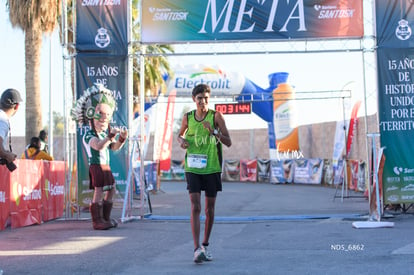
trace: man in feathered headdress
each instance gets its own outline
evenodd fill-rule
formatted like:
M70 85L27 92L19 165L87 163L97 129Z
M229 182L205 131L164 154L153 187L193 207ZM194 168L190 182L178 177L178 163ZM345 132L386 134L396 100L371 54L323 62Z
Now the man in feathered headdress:
M111 91L96 83L95 85L87 89L81 97L77 100L77 104L72 110L72 118L81 125L90 125L91 129L84 134L83 141L89 161L89 166L90 188L94 190L94 194L90 208L94 230L103 230L118 226L116 220L110 218L113 204L112 199L115 192L115 181L109 163L109 150L119 150L124 145L128 135L128 131L115 128L111 128L109 124L116 106L116 102L112 95Z

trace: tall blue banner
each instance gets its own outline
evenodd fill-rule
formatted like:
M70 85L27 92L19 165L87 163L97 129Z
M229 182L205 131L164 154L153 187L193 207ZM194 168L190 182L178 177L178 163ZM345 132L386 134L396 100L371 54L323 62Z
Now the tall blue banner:
M117 104L110 126L129 129L128 121L128 31L127 0L108 0L101 1L77 0L76 5L76 93L78 99L86 89L97 83L102 84L112 92ZM94 192L89 189L89 179L88 160L83 143L83 137L89 126L84 126L77 129L77 151L78 185L79 205L88 206ZM110 153L111 168L119 191L125 190L129 161L128 146L124 146L120 151Z
M142 43L170 43L187 41L262 40L277 40L317 38L363 37L363 0L321 0L317 1L299 0L197 0L142 0Z
M414 148L410 141L414 139L414 39L412 33L414 25L414 5L412 0L376 0L376 9L377 39L378 97L379 125L381 145L384 149L385 162L382 179L385 204L414 203Z
M101 0L95 1L81 0L77 0L76 7L77 16L76 21L76 47L78 51L85 52L96 52L120 55L126 55L127 53L128 42L127 27L127 0Z
M376 18L377 40L378 47L385 48L410 48L414 47L414 40L412 36L412 33L414 25L414 4L412 0L376 0Z
M76 59L76 71L77 85L76 90L78 99L83 93L83 91L90 87L95 83L101 83L112 92L117 104L115 111L110 124L111 127L124 128L128 128L127 70L127 56L108 56L104 59L98 54L94 55L78 55ZM93 190L89 190L89 173L88 158L83 143L83 136L90 127L86 126L78 127L77 132L78 172L78 192L81 204L88 206ZM128 146L124 146L121 150L114 152L110 151L110 164L116 183L117 189L121 191L125 190L128 167Z
M385 159L385 164L383 172L383 180L384 202L389 204L414 202L414 147L411 142L414 138L414 49L386 49L380 48L377 50L378 64L378 96L379 122L381 146L385 147L384 151Z

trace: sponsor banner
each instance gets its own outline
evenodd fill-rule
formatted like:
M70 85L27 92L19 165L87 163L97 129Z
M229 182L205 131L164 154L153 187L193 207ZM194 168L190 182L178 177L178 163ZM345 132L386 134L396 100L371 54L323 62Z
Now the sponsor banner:
M344 180L344 159L339 159L336 165L334 163L333 166L333 175L334 173L333 181L334 185L336 185L343 184Z
M346 147L347 157L348 158L350 153L355 133L357 130L358 118L357 116L359 108L361 104L361 102L359 99L354 105L351 112L351 116L349 124L347 139L347 143Z
M81 96L86 89L96 83L101 83L107 88L112 91L117 104L114 114L110 123L111 127L120 127L118 128L128 127L128 120L127 61L127 56L109 56L98 54L78 54L76 60L76 83L77 99ZM83 206L89 206L94 191L89 189L89 171L88 160L83 143L83 137L89 127L85 125L77 128L78 184L79 203ZM128 153L128 146L124 146L121 150L114 152L110 151L111 168L116 182L117 189L121 192L125 190L127 174L129 164Z
M272 94L278 83L274 83L267 89L262 88L257 85L238 72L227 71L217 66L209 66L201 64L191 64L193 65L180 66L174 67L174 76L168 82L168 91L176 91L177 96L191 98L193 88L199 84L208 84L211 88L211 97L224 97L235 96L237 101L252 101L252 111L265 121L273 123L273 99ZM275 80L271 79L272 83Z
M413 32L414 24L414 19L413 0L375 0L376 5L375 9L376 13L376 23L377 45L380 48L413 48L414 46Z
M150 138L150 128L153 115L152 112L152 108L148 108L144 113L144 137L143 135L144 144L141 144L141 118L142 117L138 116L132 121L131 130L129 134L130 136L139 146L135 146L135 150L132 153L133 162L132 163L133 167L136 167L140 165L140 159L141 161L140 155L141 153L140 148L143 152L143 159L145 160L148 149Z
M244 1L228 0L202 0L198 1L186 0L142 0L142 43L169 43L191 41L220 41L259 40L284 40L293 39L363 37L363 0L324 0L316 1L294 0L289 1L272 0L266 1L248 0Z
M380 137L380 145L385 148L384 153L386 160L383 173L384 199L385 204L393 204L410 203L414 202L414 148L410 142L414 136L414 87L413 83L414 75L414 49L398 49L400 50L379 48L377 51L378 89L378 106Z
M171 170L166 171L160 170L160 178L162 181L167 180L172 180Z
M386 158L384 154L384 146L378 149L374 148L374 150L378 150L376 155L377 159L374 159L374 151L371 151L371 165L375 165L375 169L372 169L372 171L377 171L378 175L378 183L377 181L377 177L373 174L372 183L372 187L370 188L371 192L370 197L370 206L369 219L371 220L380 221L381 217L381 213L383 212L383 206L385 205L383 199L384 198L383 193L383 174L385 162Z
M350 168L351 175L349 181L349 189L360 192L364 192L366 188L365 184L366 184L365 178L366 174L365 170L366 168L365 162L357 160L348 160L348 165Z
M245 181L256 182L257 178L257 161L256 159L252 160L248 160L242 159L244 160L240 160L240 181Z
M157 164L153 162L147 161L145 161L144 165L145 181L146 179L147 189L150 190L156 190L157 180ZM140 185L139 185L141 177L140 176L140 166L132 168L134 169L134 182L135 192L138 196L139 195L141 191ZM143 186L145 189L145 182Z
M200 64L192 64L194 65L178 66L174 68L174 76L168 81L168 91L171 91L175 90L178 97L187 96L191 99L193 88L199 84L208 84L211 88L211 96L220 96L239 95L242 91L245 85L246 79L242 74L235 72L228 72L216 66L208 66Z
M126 55L128 47L128 30L127 0L77 0L76 5L76 48L78 52L98 52L117 55Z
M10 174L10 205L11 227L14 228L32 225L33 224L40 224L42 220L41 210L42 206L42 194L41 183L44 182L43 160L16 160L15 164L19 167L16 171Z
M65 163L61 161L23 160L19 159L14 162L19 168L12 173L10 173L5 166L0 166L0 177L3 179L0 183L0 230L4 230L8 224L13 228L27 226L62 217L64 208L65 186Z
M343 153L345 146L345 136L346 128L348 123L346 121L342 120L338 120L336 124L336 128L334 142L333 154L332 159L333 161L333 165L335 169L339 166L339 162L342 157L343 157Z
M10 212L10 176L11 174L5 165L0 165L0 176L2 180L0 182L0 230L4 230L6 227L9 218Z
M171 179L174 180L185 180L185 169L184 171L185 162L180 160L171 160L171 170L170 168L171 174Z
M348 167L348 174L350 175L348 178L348 188L355 191L360 192L364 192L366 189L365 182L366 184L365 178L366 174L365 169L365 162L357 160L349 160L347 161Z
M349 160L347 161L349 169L347 170L350 170L350 176L348 179L348 188L351 190L355 190L357 189L358 181L358 176L359 162L355 160Z
M42 183L42 195L43 217L43 221L46 221L58 218L63 216L64 207L65 201L65 163L62 161L54 161L50 162L43 162L44 168L44 176L45 180Z
M294 167L295 163L292 159L278 160L273 160L272 158L270 165L271 173L270 182L275 184L278 183L292 183L293 181Z
M334 175L334 171L332 163L333 161L330 159L324 159L323 173L323 177L322 182L324 184L332 185L333 183Z
M224 160L223 163L223 167L222 180L225 181L240 181L240 161L238 160Z
M321 159L297 159L293 161L295 162L294 169L294 183L313 184L320 184L322 179L323 164L323 160Z
M174 113L174 109L176 97L176 91L174 90L169 93L167 108L165 120L164 123L163 132L160 150L159 161L160 169L165 171L170 170L171 166L172 143L173 135Z
M155 107L155 121L154 125L163 125L165 122L165 118L167 111L167 98L166 98L161 94L157 97L157 102L154 107ZM161 149L164 133L164 127L155 127L154 133L153 152L153 161L158 162L161 154Z
M257 181L260 182L269 182L270 180L270 160L268 159L257 159Z

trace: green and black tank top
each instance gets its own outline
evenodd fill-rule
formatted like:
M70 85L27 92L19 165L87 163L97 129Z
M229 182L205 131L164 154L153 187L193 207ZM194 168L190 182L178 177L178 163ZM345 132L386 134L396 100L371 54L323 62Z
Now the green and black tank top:
M214 121L215 111L210 109L203 120L199 121L195 118L195 110L187 112L188 128L184 138L189 142L185 158L185 171L197 174L208 174L217 173L222 171L222 145L215 136L211 135L209 131L205 129L202 123L204 121L208 121L214 129Z

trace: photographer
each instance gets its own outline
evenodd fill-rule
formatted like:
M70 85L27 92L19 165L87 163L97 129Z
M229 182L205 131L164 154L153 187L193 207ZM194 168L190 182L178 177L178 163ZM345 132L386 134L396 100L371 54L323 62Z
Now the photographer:
M15 166L13 162L17 156L12 152L11 143L10 123L9 120L17 111L19 107L19 103L23 101L18 91L14 89L6 89L2 94L0 100L0 164L5 165L11 171L15 169Z

